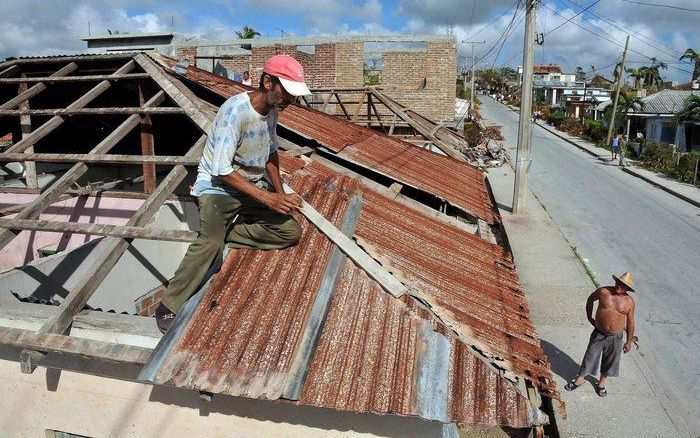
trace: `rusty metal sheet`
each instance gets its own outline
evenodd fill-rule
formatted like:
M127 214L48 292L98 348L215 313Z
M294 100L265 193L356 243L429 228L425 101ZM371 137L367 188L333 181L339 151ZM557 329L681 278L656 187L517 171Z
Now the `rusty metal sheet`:
M346 263L306 380L300 403L316 406L359 412L388 413L417 416L431 420L497 426L526 427L543 421L526 398L516 391L515 387L474 355L470 348L447 334L428 318L429 312L420 312L415 304L408 304L387 294L362 271L350 262Z
M178 341L155 375L154 382L216 393L272 399L278 399L288 384L288 376L296 347L303 332L333 245L325 236L318 232L307 222L301 219L304 238L296 245L285 250L234 250L228 255L223 267L203 297L199 306ZM338 225L343 218L349 196L356 191L357 182L349 178L335 179L296 176L289 181L292 187L331 222Z
M421 293L421 298L429 302L437 315L465 341L477 349L497 367L518 377L532 380L543 394L559 398L548 361L530 317L529 308L510 255L504 253L503 249L471 234L419 212L370 190L364 190L365 203L354 234L359 244L411 288Z
M424 149L373 130L307 107L291 106L279 114L279 123L286 128L306 138L312 139L347 161L378 172L407 185L436 196L469 214L493 224L500 221L488 192L482 171L476 167ZM195 67L188 67L185 77L224 97L228 97L252 89L236 82ZM176 61L159 55L155 60L168 69L175 65Z
M478 218L483 219L492 224L499 220L493 209L493 205L487 190L482 171L475 167L450 158L383 135L375 135L360 143L351 145L343 149L338 155L343 158L385 175L398 179L402 183L434 195L456 207Z

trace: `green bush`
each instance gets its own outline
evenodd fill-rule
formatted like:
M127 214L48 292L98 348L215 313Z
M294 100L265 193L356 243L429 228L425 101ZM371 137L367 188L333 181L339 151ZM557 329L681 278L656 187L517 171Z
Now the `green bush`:
M556 112L550 114L548 120L548 122L555 126L557 126L561 124L567 117L564 113L560 111L556 111Z
M597 120L585 119L584 122L583 133L586 137L590 138L592 142L596 143L605 140L607 133L606 129L603 126L602 122Z
M470 147L474 147L478 145L481 141L482 138L480 126L476 123L465 121L464 126L464 137Z
M662 144L646 141L641 158L641 164L646 168L653 171L663 173L680 181L690 183L694 183L696 160L700 159L700 152L694 152L684 153L674 152L672 147L666 144Z

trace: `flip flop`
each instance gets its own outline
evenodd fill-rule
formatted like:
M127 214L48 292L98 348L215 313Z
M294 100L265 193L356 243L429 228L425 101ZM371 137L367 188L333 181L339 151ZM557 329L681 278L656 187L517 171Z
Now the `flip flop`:
M572 391L576 389L582 385L584 383L580 384L575 384L575 379L573 379L564 386L566 387L564 387L566 391Z
M607 391L605 387L596 386L596 391L599 397L603 397L607 396Z

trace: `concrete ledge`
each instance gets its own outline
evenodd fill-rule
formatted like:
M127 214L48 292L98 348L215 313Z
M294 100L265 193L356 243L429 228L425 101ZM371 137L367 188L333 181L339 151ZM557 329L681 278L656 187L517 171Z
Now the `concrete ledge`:
M668 185L662 184L661 181L655 180L646 176L641 172L637 169L633 167L623 167L620 169L629 174L639 178L653 185L654 186L663 190L697 207L700 207L700 189L697 189L697 196L695 197L688 196L676 190ZM661 178L657 178L660 180Z

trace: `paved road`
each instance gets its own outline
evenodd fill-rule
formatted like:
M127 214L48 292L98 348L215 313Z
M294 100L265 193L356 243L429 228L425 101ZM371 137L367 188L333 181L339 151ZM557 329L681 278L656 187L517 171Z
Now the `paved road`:
M638 288L636 322L644 357L673 404L695 436L700 436L700 336L700 209L594 158L543 129L534 127L532 137L532 165L529 176L531 190L538 197L569 242L576 247L602 284L612 284L611 274L632 271ZM480 96L482 103L480 111L486 122L501 125L505 144L514 162L517 137L518 114L489 98ZM574 303L582 307L586 303Z

